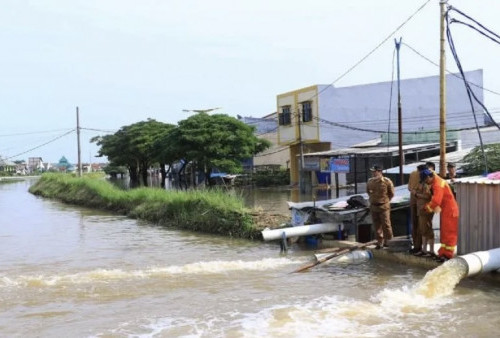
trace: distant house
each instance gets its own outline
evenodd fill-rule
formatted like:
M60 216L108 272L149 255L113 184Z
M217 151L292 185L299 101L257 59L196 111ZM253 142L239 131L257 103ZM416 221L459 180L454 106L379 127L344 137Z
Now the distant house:
M28 164L27 166L28 172L32 173L33 172L37 172L44 171L45 169L45 167L43 161L41 157L29 157L28 160Z
M0 156L0 172L9 174L14 174L16 171L16 164L10 161L3 159Z
M282 146L278 145L277 135L278 125L277 113L272 113L260 118L238 116L239 120L248 125L255 127L255 133L257 137L271 141L271 147L264 151L256 155L251 159L244 162L244 168L246 171L273 168L288 168L290 161L290 154L288 146Z

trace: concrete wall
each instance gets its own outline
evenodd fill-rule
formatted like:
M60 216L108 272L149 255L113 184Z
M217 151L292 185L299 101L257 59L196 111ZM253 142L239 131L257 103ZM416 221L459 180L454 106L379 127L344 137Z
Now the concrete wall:
M388 131L398 132L397 97L397 84L390 82L378 83L337 88L323 85L318 86L319 94L319 118L350 127L345 128L324 123L320 123L320 140L332 142L332 148L346 147L373 139ZM403 131L418 131L439 130L439 76L400 80L403 121L402 125ZM471 107L464 87L463 80L452 75L447 75L447 128L454 129L474 126L474 118L471 112ZM466 72L467 80L482 87L483 83L483 74L482 70ZM475 103L475 111L479 113L478 122L483 126L482 108ZM477 97L483 102L483 93L482 89L472 86ZM379 132L362 131L355 128L374 130ZM394 86L391 101L391 86ZM388 113L391 104L391 114Z

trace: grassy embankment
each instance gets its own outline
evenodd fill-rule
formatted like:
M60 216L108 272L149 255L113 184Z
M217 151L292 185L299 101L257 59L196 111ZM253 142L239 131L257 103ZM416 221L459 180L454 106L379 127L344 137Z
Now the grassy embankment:
M261 235L260 231L266 226L273 228L278 226L285 221L285 217L278 215L266 215L245 207L242 199L222 191L212 190L196 190L184 191L166 190L154 188L140 188L126 191L118 189L107 181L86 177L80 178L65 174L44 174L30 189L31 193L48 198L56 199L66 203L104 210L128 216L132 218L143 219L164 226L172 226L177 228L241 238L260 239Z

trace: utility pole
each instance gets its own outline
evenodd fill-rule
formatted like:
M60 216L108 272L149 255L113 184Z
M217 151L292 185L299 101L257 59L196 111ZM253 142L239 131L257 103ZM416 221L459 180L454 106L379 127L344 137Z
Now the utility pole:
M305 193L304 172L304 162L303 145L301 131L301 118L300 109L298 109L297 120L298 118L298 126L299 146L300 157L299 162L299 189L301 193Z
M440 88L439 92L440 104L440 152L439 173L441 177L446 177L446 85L445 70L446 66L445 49L445 5L447 4L447 0L440 0Z
M81 156L80 137L80 133L79 114L79 109L80 108L76 107L76 114L77 128L76 126L77 134L77 138L78 164L78 174L80 178L82 175L82 169Z
M400 38L398 42L395 38L395 44L397 56L397 77L398 99L398 134L399 156L399 185L404 185L403 167L405 161L404 160L404 155L402 147L402 108L401 104L400 83L400 49L402 38Z

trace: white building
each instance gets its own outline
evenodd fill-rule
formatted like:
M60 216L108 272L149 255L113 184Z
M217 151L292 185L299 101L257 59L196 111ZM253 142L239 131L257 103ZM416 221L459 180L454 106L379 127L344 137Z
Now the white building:
M298 178L300 144L302 143L303 153L317 152L348 147L375 139L377 144L388 140L391 145L398 142L397 134L398 130L397 81L376 83L337 88L329 85L316 85L277 95L277 106L279 126L278 131L278 145L289 146L291 162L291 182L297 184ZM439 138L439 75L421 78L401 80L400 86L402 113L402 129L405 134L406 143L438 142ZM447 131L475 127L472 110L463 80L454 73L446 76L446 93ZM478 99L483 103L483 73L481 69L464 73ZM474 109L479 125L484 126L486 121L481 107L474 101ZM459 132L452 135L455 140L459 139Z

